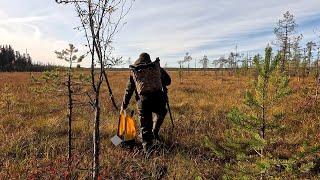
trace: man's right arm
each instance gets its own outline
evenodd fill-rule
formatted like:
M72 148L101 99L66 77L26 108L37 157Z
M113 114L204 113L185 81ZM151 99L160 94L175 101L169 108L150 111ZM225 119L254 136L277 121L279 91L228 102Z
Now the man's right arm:
M129 81L128 79L127 85L123 99L122 108L125 109L127 108L129 103L134 91L135 91L136 87L135 86L135 84L132 76L130 76Z

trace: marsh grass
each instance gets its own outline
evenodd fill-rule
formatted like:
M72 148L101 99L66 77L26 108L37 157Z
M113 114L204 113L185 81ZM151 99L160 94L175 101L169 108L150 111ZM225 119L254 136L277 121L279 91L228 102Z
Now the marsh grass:
M113 109L105 86L102 90L101 141L101 177L108 179L158 179L162 178L171 179L220 179L225 177L226 167L234 170L234 176L241 175L240 169L232 168L238 166L236 158L226 147L228 143L224 133L232 127L226 116L232 107L242 104L244 93L250 86L250 79L254 77L234 76L229 76L225 73L225 77L221 78L220 73L208 72L204 75L199 72L192 72L184 77L183 84L179 82L178 72L169 72L173 79L173 83L169 88L169 95L176 128L172 133L170 121L167 116L161 132L166 144L159 151L147 159L139 149L130 150L114 147L109 139L116 133L118 113ZM0 179L25 179L29 178L54 179L73 177L81 179L90 177L92 146L92 110L87 106L75 107L74 122L73 127L74 151L72 174L68 174L67 165L67 138L66 97L57 95L53 92L34 93L33 88L46 85L32 82L29 73L1 73L0 86L2 91L6 83L12 88L12 92L16 98L15 103L9 114L4 108L0 112ZM281 119L284 129L278 134L272 134L278 139L266 148L274 158L282 162L280 167L274 167L269 170L270 177L287 178L318 178L317 161L320 155L319 112L320 107L319 102L314 101L315 84L313 78L305 78L304 83L292 77L290 87L295 91L280 104L285 111L285 118ZM117 103L121 102L129 72L110 72L110 80ZM247 163L241 165L242 168L255 169L256 165L247 158ZM136 110L134 97L129 108ZM34 73L33 77L40 77L41 73ZM241 174L245 177L250 178L247 174ZM137 120L137 114L133 117Z

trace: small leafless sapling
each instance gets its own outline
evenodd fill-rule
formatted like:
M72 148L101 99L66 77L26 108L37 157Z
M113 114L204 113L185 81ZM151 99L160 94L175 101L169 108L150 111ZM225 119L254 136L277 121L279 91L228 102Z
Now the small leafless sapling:
M89 54L91 57L91 85L93 93L93 98L88 95L94 112L93 129L93 162L92 175L94 180L98 179L100 166L99 160L100 150L100 121L101 107L100 100L101 86L104 80L105 80L108 86L109 93L114 106L116 107L112 93L105 66L106 66L106 61L111 55L113 48L111 44L116 33L118 32L124 18L128 13L131 8L134 1L132 0L60 0L55 1L59 3L70 3L74 5L76 12L81 24L77 29L83 33L86 40L86 44L89 49ZM97 63L99 67L96 67Z

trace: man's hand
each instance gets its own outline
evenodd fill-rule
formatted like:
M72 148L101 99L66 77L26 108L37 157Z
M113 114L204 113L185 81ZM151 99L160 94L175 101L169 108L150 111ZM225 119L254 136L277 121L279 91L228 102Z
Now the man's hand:
M124 107L122 105L120 109L120 114L122 114L123 113L126 117L126 109L122 108Z

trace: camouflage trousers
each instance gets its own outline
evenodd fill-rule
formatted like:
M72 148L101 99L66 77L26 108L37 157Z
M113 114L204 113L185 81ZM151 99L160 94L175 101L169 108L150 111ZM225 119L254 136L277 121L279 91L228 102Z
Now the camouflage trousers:
M156 92L158 93L154 93L146 95L141 95L139 100L138 103L138 111L141 127L142 138L142 142L143 144L147 144L152 143L152 142L154 138L154 134L156 135L158 134L165 117L167 113L166 104L164 97L163 92ZM154 114L154 118L153 120L153 116Z

